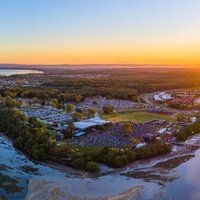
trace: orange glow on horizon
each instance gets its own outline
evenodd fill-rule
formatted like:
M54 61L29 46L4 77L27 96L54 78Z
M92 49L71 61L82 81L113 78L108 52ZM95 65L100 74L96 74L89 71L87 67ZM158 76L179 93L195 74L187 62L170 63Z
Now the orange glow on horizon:
M182 47L168 47L162 48L158 46L150 47L144 46L142 47L137 47L133 48L129 47L125 48L126 47L119 48L115 47L111 48L102 48L104 47L96 48L69 48L68 50L61 48L59 50L50 48L41 48L37 50L37 48L29 49L19 49L21 50L14 49L3 51L0 50L0 63L9 63L32 64L157 64L180 65L196 65L200 63L200 52L195 46L190 48Z
M139 1L107 0L79 1L78 5L75 0L70 1L62 0L58 2L54 1L44 0L37 3L34 0L30 1L21 0L22 2L15 4L8 1L0 1L1 11L0 52L0 63L42 64L146 64L187 65L196 65L200 64L200 25L199 21L200 15L200 1L177 0L159 1L151 1L147 0Z
M21 43L21 46L18 44L10 46L0 46L0 63L9 63L32 64L155 64L178 65L198 65L200 62L200 42L196 41L179 41L171 40L162 42L158 41L150 42L139 42L134 44L133 42L129 43L125 43L117 44L111 41L106 43L98 43L92 44L91 42L79 44L79 43L72 44L58 43L54 44L50 43L32 44L34 43L26 44Z

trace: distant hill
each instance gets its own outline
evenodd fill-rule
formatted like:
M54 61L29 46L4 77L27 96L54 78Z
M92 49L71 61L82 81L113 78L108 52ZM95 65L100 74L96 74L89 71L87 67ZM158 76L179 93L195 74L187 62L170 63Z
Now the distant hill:
M123 68L186 68L190 66L178 65L153 65L143 64L145 65L137 64L89 64L77 65L64 64L52 65L34 65L16 64L0 64L0 69L75 69L113 69L118 68L116 69Z

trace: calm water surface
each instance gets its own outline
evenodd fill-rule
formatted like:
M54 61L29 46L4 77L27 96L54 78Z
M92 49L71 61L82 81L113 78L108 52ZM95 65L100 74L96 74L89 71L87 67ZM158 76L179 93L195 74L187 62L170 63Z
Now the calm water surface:
M0 75L5 76L15 75L18 74L35 74L38 73L36 74L40 73L44 73L42 71L34 70L27 70L13 69L0 69Z
M200 164L200 150L197 150L194 155L184 155L161 162L151 167L147 167L137 170L129 169L123 172L113 172L98 176L92 177L81 176L70 170L66 173L57 170L31 161L13 147L11 141L1 133L0 138L0 199L15 200L22 200L26 197L31 181L34 181L35 189L38 183L39 190L44 187L53 188L62 192L67 195L76 196L76 199L86 197L89 199L106 199L111 196L119 194L127 191L134 187L141 186L136 199L161 199L166 200L170 199L191 200L200 200L200 172L199 168ZM46 198L49 194L43 191L37 195L38 200ZM33 187L33 191L29 191L30 194L35 192ZM45 183L41 181L46 181L46 185Z

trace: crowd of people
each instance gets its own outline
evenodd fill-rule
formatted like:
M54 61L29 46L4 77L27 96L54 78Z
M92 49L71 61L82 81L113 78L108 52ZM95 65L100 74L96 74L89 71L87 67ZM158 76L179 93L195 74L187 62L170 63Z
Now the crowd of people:
M123 123L113 124L111 124L103 130L91 130L85 135L81 137L77 138L73 138L71 143L75 145L88 146L102 146L117 147L119 148L127 146L128 147L133 146L132 140L130 139L135 138L136 138L138 142L143 142L144 137L148 135L152 135L157 134L157 130L158 130L163 126L165 122L160 120L156 121L147 122L143 124L132 124L132 131L127 135L124 134L123 125Z

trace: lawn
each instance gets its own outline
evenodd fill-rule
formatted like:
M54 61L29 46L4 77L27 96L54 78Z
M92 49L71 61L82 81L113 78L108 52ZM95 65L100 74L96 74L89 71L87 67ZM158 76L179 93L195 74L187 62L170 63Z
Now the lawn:
M107 115L103 114L100 116L104 119L113 122L127 121L129 122L142 123L151 120L158 120L175 121L176 119L176 117L172 115L162 114L157 113L141 112L118 112L120 113L115 113Z

